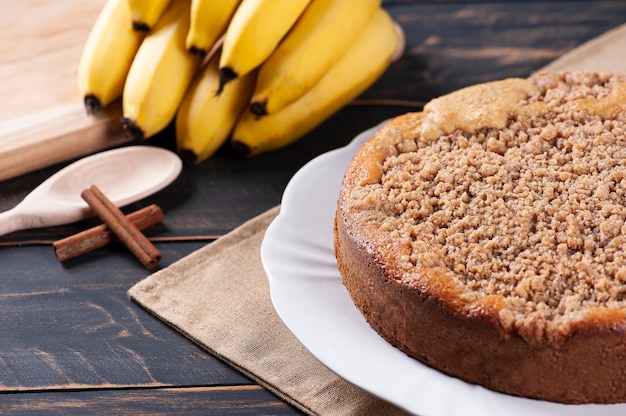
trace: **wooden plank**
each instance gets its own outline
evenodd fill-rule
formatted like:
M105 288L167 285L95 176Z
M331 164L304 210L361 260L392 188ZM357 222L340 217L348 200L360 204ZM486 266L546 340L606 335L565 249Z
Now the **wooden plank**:
M257 386L213 387L141 389L56 392L52 394L44 392L33 392L26 394L3 394L0 398L0 405L3 413L14 415L31 415L43 411L47 414L62 414L67 416L91 414L104 414L108 416L133 414L138 415L172 414L225 416L230 415L249 415L254 416L265 414L281 416L302 414L267 391Z
M509 77L525 77L581 44L624 23L626 3L615 1L550 1L444 2L427 2L401 1L395 0L389 10L394 17L407 31L407 50L403 59L393 65L384 77L365 96L395 97L399 99L424 101L469 85Z
M199 349L191 342L159 321L129 299L126 293L129 288L148 274L144 268L120 245L83 257L65 265L58 264L50 246L41 246L4 248L0 250L0 380L0 392L12 392L25 390L84 389L138 386L147 387L234 384L249 384L249 380L216 358ZM161 247L164 267L199 247L202 243L176 243Z

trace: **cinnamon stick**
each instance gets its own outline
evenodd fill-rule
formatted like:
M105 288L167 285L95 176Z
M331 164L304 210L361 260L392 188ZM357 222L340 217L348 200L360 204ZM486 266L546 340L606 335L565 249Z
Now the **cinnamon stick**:
M142 264L146 268L150 270L157 266L163 256L154 246L124 215L102 192L95 184L89 188L84 190L81 194L82 198L88 203L90 207Z
M86 230L54 242L53 245L54 252L58 260L63 262L81 255L103 247L118 239L105 223ZM163 212L157 205L153 204L133 212L127 215L128 220L139 230L145 229L162 221L163 217Z

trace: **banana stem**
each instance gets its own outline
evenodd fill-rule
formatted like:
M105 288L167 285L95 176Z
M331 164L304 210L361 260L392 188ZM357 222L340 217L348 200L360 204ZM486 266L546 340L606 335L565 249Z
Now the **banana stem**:
M95 114L102 110L102 105L100 100L94 95L89 94L85 96L84 101L85 107L88 114L91 115Z
M229 82L237 78L238 74L231 68L227 67L224 67L219 69L219 86L216 92L216 97L222 92L225 85Z
M142 129L137 126L135 122L126 117L122 117L120 121L121 121L122 127L134 140L141 141L144 139L145 135Z

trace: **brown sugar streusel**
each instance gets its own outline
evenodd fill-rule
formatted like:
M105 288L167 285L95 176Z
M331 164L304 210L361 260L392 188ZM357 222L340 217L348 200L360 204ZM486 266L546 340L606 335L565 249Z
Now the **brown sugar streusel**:
M626 309L626 117L624 109L626 93L626 77L605 73L541 74L520 82L524 90L509 107L493 107L503 111L492 118L492 114L479 108L459 108L460 116L454 110L446 110L446 102L433 105L439 127L428 130L426 121L421 119L414 138L401 140L385 151L387 155L382 164L382 181L366 184L354 195L355 204L368 204L376 209L360 210L363 222L375 223L395 241L410 248L400 260L404 269L433 268L449 276L465 291L464 300L471 301L490 295L503 295L506 306L499 315L501 325L533 342L555 341L594 307Z

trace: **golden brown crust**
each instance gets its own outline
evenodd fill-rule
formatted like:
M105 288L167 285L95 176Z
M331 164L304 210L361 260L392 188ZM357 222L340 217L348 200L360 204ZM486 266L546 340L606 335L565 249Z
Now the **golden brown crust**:
M435 140L430 134L449 134L452 130L471 129L467 114L454 122L438 120L428 113L446 105L441 105L451 97L444 97L420 113L406 114L391 121L363 146L348 166L343 182L335 220L335 249L338 265L343 281L355 304L375 330L390 343L411 356L445 373L488 388L514 395L566 403L613 403L626 401L626 312L620 308L590 307L583 316L555 330L563 332L551 338L557 341L546 342L543 335L534 336L517 327L503 325L501 311L506 310L505 297L496 294L473 298L464 296L466 288L438 268L418 267L411 270L398 266L411 250L407 243L380 230L380 216L387 215L376 210L376 201L355 197L352 193L356 189L380 182L383 161L403 147L402 142L408 137L422 136L426 140ZM516 100L502 99L492 111L483 112L474 118L479 127L502 128L501 119L508 119L511 113L537 112L547 111L543 103L533 103L532 108L515 106L534 90L524 79L499 84L504 94ZM621 83L614 94L603 100L588 100L590 112L601 112L605 116L616 117L616 97L623 97L626 83ZM482 87L464 91L464 99L470 100ZM467 101L456 107L457 113L468 108ZM359 221L353 216L355 210L360 211ZM490 94L482 94L483 105ZM624 100L617 107L623 109Z

